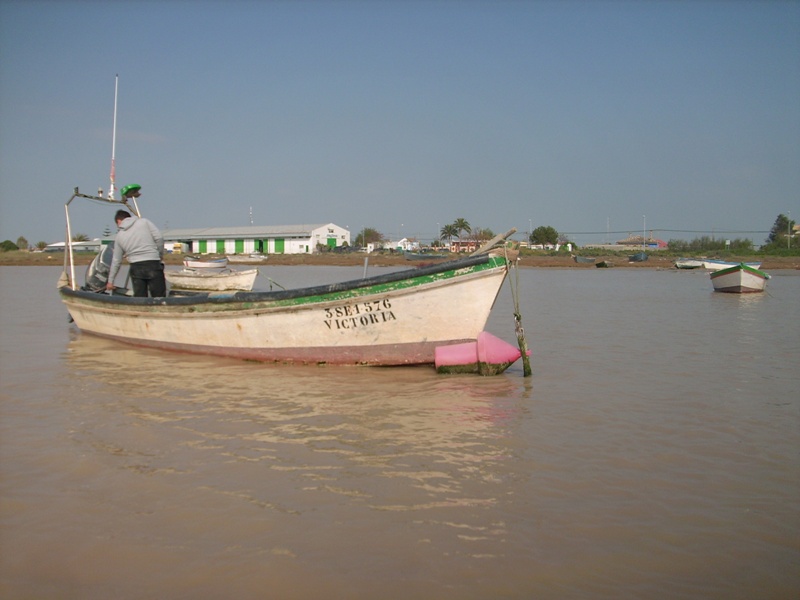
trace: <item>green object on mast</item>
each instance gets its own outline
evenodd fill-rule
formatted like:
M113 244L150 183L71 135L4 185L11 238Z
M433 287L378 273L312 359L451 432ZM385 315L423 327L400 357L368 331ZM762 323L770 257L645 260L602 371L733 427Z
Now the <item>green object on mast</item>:
M142 185L136 184L130 184L123 187L120 191L123 198L132 197L138 196Z

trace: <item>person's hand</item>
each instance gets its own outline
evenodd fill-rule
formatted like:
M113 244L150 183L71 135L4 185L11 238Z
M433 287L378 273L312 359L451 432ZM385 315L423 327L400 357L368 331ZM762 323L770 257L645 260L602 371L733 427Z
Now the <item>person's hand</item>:
M116 288L115 287L113 283L109 281L106 285L106 290L111 291L112 291Z

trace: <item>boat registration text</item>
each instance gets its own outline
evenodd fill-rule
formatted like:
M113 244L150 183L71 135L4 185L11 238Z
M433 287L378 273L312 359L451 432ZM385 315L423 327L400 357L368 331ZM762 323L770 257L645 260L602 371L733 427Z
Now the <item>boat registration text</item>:
M391 301L387 299L339 306L325 309L325 315L324 324L331 330L341 330L352 329L385 323L397 319L391 309Z

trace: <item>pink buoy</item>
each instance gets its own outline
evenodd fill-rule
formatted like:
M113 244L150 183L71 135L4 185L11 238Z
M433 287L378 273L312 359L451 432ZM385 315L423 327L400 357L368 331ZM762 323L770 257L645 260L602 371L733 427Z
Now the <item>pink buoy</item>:
M479 373L483 375L492 375L501 373L522 356L519 349L489 333L484 331L479 334L477 340L473 342L435 347L435 365L438 373Z
M506 363L511 364L521 357L521 353L518 347L516 347L489 333L484 331L479 334L477 341L478 361L490 364L499 364Z
M437 368L440 366L448 366L469 365L477 363L477 342L468 342L464 343L435 347L435 363Z

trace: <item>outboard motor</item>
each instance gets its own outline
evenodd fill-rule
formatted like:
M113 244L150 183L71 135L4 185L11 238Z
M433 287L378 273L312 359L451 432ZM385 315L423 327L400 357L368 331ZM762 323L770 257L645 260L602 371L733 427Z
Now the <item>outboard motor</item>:
M113 256L114 245L113 242L104 246L86 270L85 283L81 289L85 291L89 291L103 294L106 290L106 286ZM124 292L123 289L118 291Z

